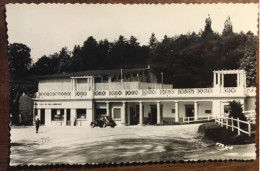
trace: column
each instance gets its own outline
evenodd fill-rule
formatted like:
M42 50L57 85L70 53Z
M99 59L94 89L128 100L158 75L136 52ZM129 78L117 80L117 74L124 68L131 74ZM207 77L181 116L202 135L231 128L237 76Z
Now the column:
M130 109L131 108L127 107L127 121L128 123L126 124L130 125L131 124L130 119L131 119L130 116ZM128 104L129 104L129 103L128 102Z
M217 86L216 85L216 73L217 72L213 71L213 87Z
M160 124L161 123L161 119L160 108L160 102L157 102L157 124Z
M40 121L41 119L41 109L37 109L37 119L38 117Z
M221 86L223 89L224 85L224 74L222 72L221 77Z
M196 100L194 103L194 120L198 120L198 102Z
M51 109L45 109L45 124L46 126L51 125Z
M122 125L126 125L126 118L125 113L126 115L125 108L125 102L122 102L122 108L121 119L121 123Z
M237 87L240 87L240 73L237 73Z
M109 102L106 102L106 115L109 116L110 116L110 115Z
M140 126L144 125L143 122L144 115L143 112L143 103L141 102L139 102L139 124Z
M67 109L64 109L64 122L63 126L66 126L67 124Z
M219 88L221 86L220 82L220 78L221 76L219 72L217 74L218 79L217 77L218 81Z
M76 109L71 109L71 126L74 126L74 124L76 121Z
M175 102L175 122L179 122L179 104L178 103L180 102L176 101Z

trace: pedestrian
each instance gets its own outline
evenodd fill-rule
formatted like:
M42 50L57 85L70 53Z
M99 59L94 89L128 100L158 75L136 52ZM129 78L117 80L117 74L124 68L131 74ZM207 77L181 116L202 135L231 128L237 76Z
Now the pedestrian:
M40 126L40 121L38 117L35 123L36 127L36 132L37 134Z

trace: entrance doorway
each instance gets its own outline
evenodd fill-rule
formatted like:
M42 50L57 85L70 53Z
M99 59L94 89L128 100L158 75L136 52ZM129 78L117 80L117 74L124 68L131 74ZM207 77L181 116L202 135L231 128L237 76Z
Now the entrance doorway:
M157 106L155 105L151 105L151 112L149 117L148 115L150 122L150 124L153 125L157 124Z
M43 126L45 123L45 109L41 109L40 112L41 112L40 117L40 121Z
M194 117L194 106L192 105L185 105L185 113L186 117ZM190 120L193 120L195 118L190 118Z
M139 122L139 105L137 105L133 107L130 107L130 125L137 125Z
M67 117L66 115L67 120L65 121L66 125L71 125L71 115L70 111L72 110L68 109L67 109L66 113Z

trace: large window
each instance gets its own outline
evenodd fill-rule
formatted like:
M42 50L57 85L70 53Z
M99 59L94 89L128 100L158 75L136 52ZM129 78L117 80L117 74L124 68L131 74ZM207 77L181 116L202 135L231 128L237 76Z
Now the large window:
M77 109L76 113L77 111L77 119L86 119L86 109Z
M114 119L119 120L121 119L121 109L119 108L114 108Z
M51 109L51 120L54 121L63 121L64 119L64 109Z

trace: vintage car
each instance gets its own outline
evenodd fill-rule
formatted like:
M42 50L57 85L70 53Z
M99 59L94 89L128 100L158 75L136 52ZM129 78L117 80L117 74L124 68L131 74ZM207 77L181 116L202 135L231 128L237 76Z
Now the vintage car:
M107 126L111 126L111 128L114 128L116 125L115 121L109 116L105 115L102 115L98 117L95 121L91 122L90 126L93 128L98 126L99 127L105 128Z

